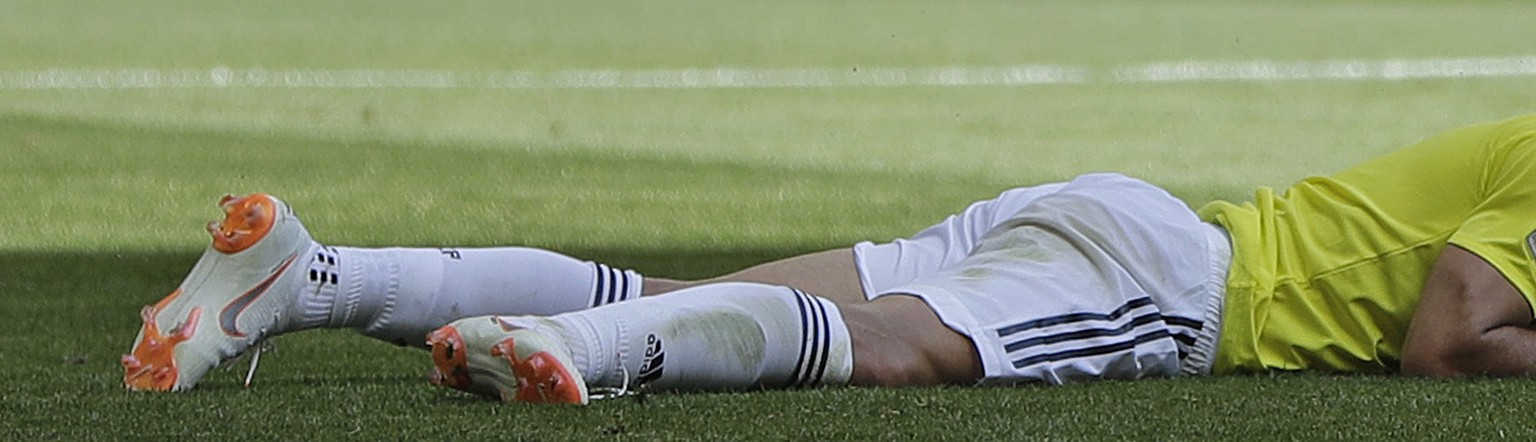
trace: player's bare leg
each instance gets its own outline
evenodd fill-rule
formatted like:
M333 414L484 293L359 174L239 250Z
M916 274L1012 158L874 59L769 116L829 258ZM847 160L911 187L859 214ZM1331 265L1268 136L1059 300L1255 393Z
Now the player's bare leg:
M852 340L854 362L850 384L864 386L925 386L945 384L971 385L983 378L983 371L978 352L970 339L946 326L925 302L913 296L887 295L873 300L840 306Z
M841 248L805 254L757 265L728 275L696 281L678 280L652 277L646 279L642 293L647 296L662 294L686 288L721 282L749 282L792 287L840 303L852 303L866 300L865 291L861 284L851 248Z

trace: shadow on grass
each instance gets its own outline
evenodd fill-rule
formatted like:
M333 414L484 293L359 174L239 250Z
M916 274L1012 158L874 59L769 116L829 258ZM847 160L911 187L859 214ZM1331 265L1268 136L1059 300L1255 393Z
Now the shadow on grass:
M30 296L49 289L93 287L107 289L128 285L166 285L174 287L197 260L200 251L115 251L93 252L69 251L0 251L0 292L12 296ZM726 273L763 262L846 245L822 244L791 244L782 247L726 250L681 248L641 250L631 249L564 249L558 251L580 259L593 260L620 267L635 269L645 274L674 278L702 278ZM488 247L480 245L465 245L469 247Z
M17 307L32 307L5 310L0 319L38 319L37 314L51 317L108 314L134 319L138 307L155 301L176 287L199 257L199 251L136 251L76 252L0 251L0 292ZM834 247L830 245L792 245L779 248L724 250L698 249L643 250L613 249L581 249L560 251L575 257L603 262L614 266L634 269L648 275L686 279L701 278L723 274L759 263ZM94 310L113 306L128 309L114 312ZM69 311L70 307L93 307L91 312ZM0 329L10 328L0 322Z
M429 376L424 372L388 373L371 373L361 369L359 373L342 373L328 372L324 374L283 373L269 374L259 370L255 375L251 387L246 387L239 375L243 375L247 367L243 358L237 360L240 364L231 368L235 375L210 377L208 381L199 383L195 389L201 393L225 393L241 391L249 388L262 389L280 388L284 389L305 388L365 388L372 386L424 385L429 383ZM422 352L417 355L425 358L427 352Z

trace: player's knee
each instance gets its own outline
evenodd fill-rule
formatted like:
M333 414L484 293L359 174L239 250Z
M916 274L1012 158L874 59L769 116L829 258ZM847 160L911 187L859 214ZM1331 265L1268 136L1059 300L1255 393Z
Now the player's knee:
M934 363L930 353L922 347L927 341L921 336L922 330L916 330L906 321L892 319L900 317L870 303L845 306L842 309L852 342L854 365L850 382L855 385L889 387L935 385L945 382L941 367Z
M854 350L855 354L853 371L850 380L851 384L860 386L893 387L935 385L938 381L931 367L927 366L920 356L912 352L896 351L890 346L864 346L868 351L860 351L860 347L855 340Z

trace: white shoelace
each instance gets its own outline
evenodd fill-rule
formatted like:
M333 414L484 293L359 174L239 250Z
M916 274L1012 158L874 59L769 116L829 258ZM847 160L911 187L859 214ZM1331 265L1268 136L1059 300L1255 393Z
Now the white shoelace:
M602 388L589 390L589 398L593 400L602 400L627 396L635 393L630 390L630 376L627 367L621 366L621 372L623 375L623 380L620 387L616 388Z
M253 345L253 352L251 353L249 366L243 382L244 388L250 388L257 367L262 353L275 347L270 342L264 339Z
M268 351L274 350L275 346L268 338L269 329L263 328L258 331L256 340L249 349L249 364L248 369L243 381L243 388L250 388L262 353ZM275 313L273 322L276 323L281 320L281 313Z

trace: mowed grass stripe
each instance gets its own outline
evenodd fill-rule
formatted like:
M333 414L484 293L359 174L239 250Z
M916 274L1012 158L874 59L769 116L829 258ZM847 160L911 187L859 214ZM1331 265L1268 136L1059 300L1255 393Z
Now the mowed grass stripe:
M595 69L554 71L473 72L444 70L413 70L233 69L225 67L198 70L128 69L113 70L57 69L38 71L0 72L0 90L159 89L173 88L232 89L687 89L1025 86L1105 83L1228 82L1260 82L1322 80L1373 81L1528 77L1536 75L1536 56L1372 60L1358 59L1312 61L1165 61L1097 69L1083 66L1047 64L1003 66L982 66L762 69L724 67L663 70L623 70Z
M9 210L0 213L0 250L188 249L202 246L201 224L218 213L213 204L222 193L268 192L291 202L321 241L351 244L471 245L526 244L560 247L750 248L791 243L841 244L906 235L973 201L995 195L1003 186L983 181L909 174L789 168L575 149L491 149L448 143L401 144L381 139L332 139L134 126L37 117L0 116L0 151L8 160L0 164L0 192L10 195Z

